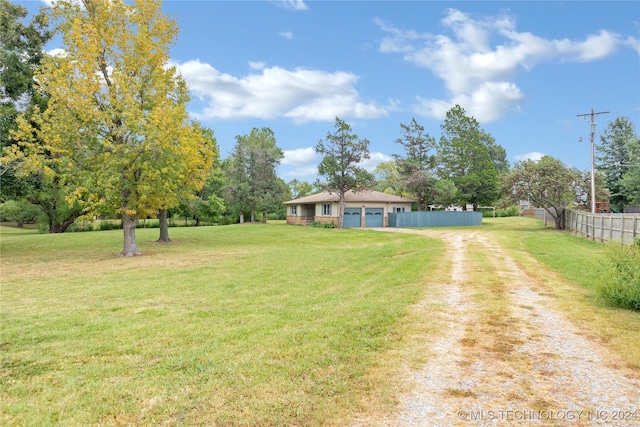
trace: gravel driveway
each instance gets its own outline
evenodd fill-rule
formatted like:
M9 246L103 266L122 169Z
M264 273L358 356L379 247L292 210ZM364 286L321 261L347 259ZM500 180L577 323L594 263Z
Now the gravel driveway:
M593 341L554 307L553 298L544 292L544 284L538 276L527 273L502 249L488 232L385 229L385 231L418 233L440 238L447 244L448 256L452 264L449 280L441 284L440 303L449 307L442 314L442 327L434 341L424 345L429 353L428 361L419 370L406 370L410 391L401 397L396 414L384 420L361 420L355 425L418 426L501 426L514 425L537 426L640 426L640 381L638 373L626 367L625 363L601 344ZM471 279L477 272L477 263L469 262L473 250L484 257L484 268L497 284L493 289L494 297L506 301L506 311L498 315L487 312L485 304L476 296L477 288Z

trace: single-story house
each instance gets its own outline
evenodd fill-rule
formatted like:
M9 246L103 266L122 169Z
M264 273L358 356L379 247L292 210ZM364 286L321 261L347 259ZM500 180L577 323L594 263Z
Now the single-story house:
M356 192L348 191L345 195L344 227L388 227L388 213L410 212L413 200L377 191L364 190ZM288 224L301 225L308 225L314 222L329 224L330 223L338 224L339 194L326 192L320 193L285 202L287 206L287 213L286 220Z

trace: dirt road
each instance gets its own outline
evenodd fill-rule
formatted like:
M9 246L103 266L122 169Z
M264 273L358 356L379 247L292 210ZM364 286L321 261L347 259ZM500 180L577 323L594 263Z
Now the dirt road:
M560 311L554 308L552 297L545 293L542 279L524 270L499 245L488 232L408 231L440 238L446 242L451 268L448 280L442 284L438 302L448 308L439 314L441 327L434 341L423 343L428 362L420 368L406 371L410 391L401 397L396 414L383 420L363 420L359 425L413 426L557 425L562 426L640 426L640 378L603 345L593 341L577 326L570 323Z

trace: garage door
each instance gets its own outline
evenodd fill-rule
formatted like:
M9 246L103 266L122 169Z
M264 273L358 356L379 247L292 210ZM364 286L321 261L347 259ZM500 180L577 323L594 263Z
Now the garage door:
M344 227L361 227L361 208L345 208L344 217Z
M383 227L384 225L383 208L365 208L365 227Z

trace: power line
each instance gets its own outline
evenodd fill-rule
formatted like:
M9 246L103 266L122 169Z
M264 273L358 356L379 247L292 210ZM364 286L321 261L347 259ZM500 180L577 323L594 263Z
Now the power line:
M591 116L590 129L591 155L591 213L595 214L596 197L595 194L595 142L594 144L597 126L595 122L595 116L602 114L608 114L608 111L604 112L594 112L594 109L592 107L591 113L577 114L577 117L584 117Z

